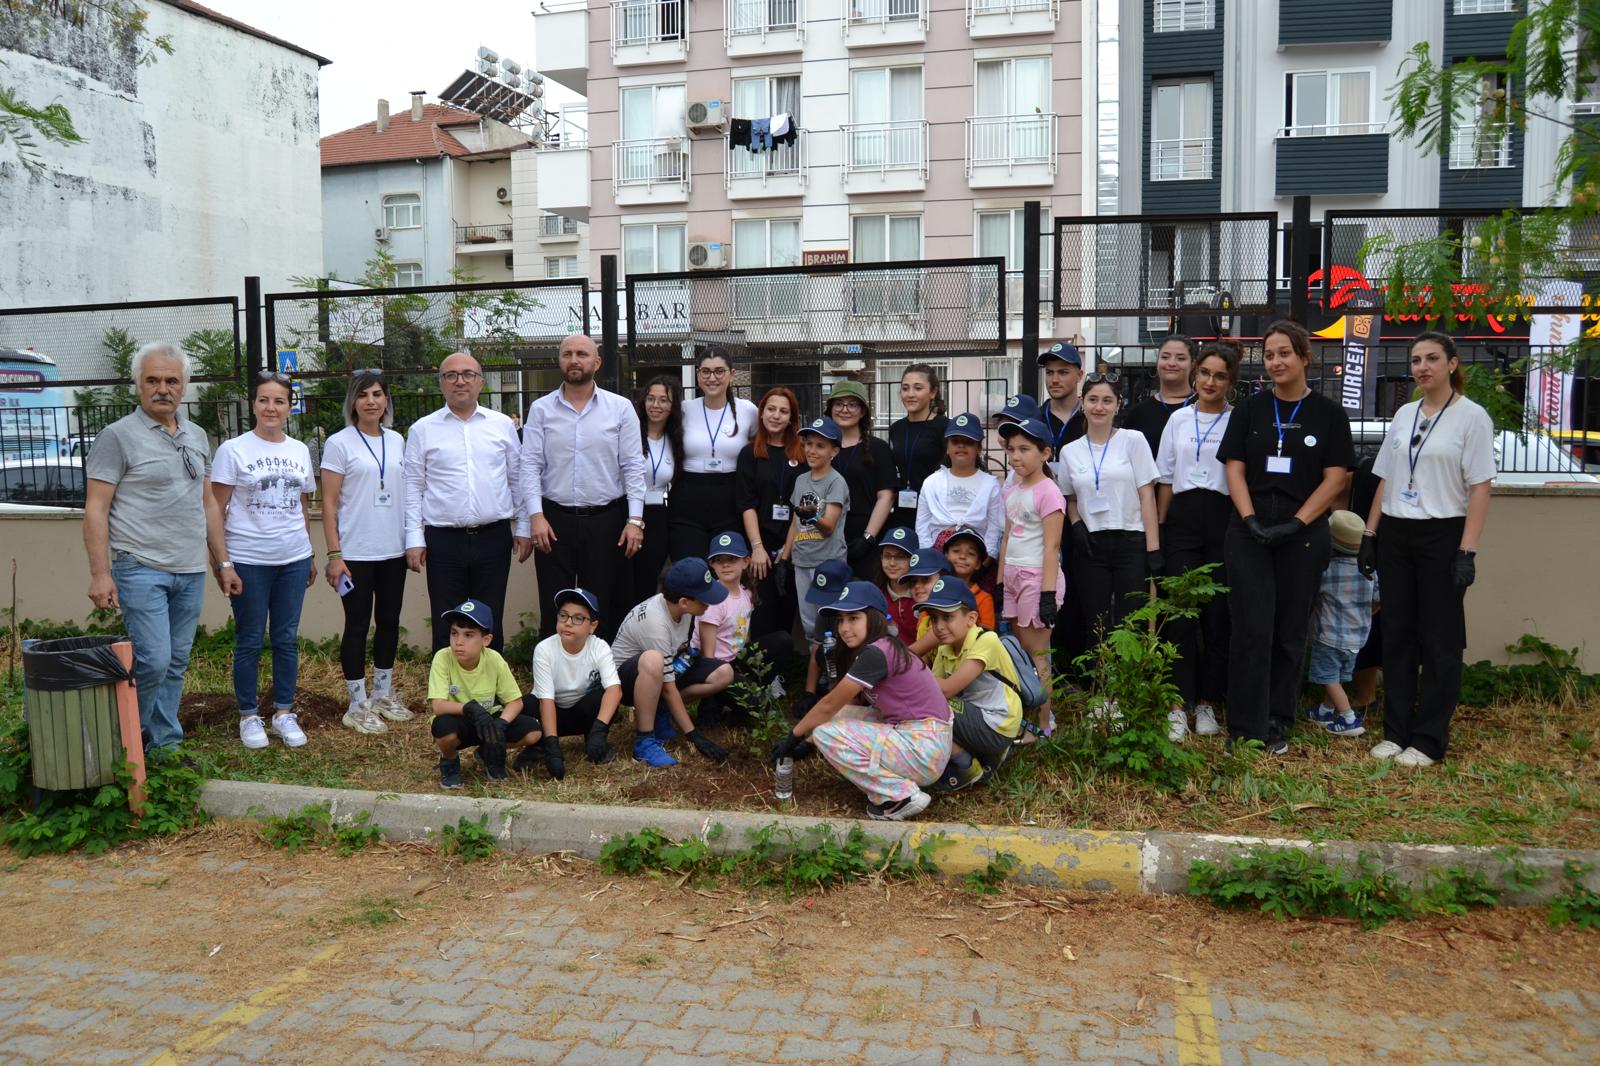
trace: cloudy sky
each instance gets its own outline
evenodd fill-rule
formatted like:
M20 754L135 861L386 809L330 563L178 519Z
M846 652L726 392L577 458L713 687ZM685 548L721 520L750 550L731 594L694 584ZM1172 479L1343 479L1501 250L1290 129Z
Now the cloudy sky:
M321 73L321 128L324 135L373 120L378 98L387 98L396 112L409 104L409 91L424 88L430 101L475 60L477 46L485 45L530 67L534 59L532 10L538 0L451 0L447 3L417 0L386 0L382 4L344 0L204 0L213 9L333 60Z

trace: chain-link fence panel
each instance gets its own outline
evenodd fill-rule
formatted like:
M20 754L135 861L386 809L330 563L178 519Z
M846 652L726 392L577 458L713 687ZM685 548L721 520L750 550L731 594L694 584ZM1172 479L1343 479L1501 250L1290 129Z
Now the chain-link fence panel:
M1232 309L1236 313L1271 313L1277 269L1277 214L1271 212L1240 214L1089 216L1056 219L1054 232L1055 312L1057 316L1141 316L1177 314L1190 307Z
M179 343L195 362L195 382L230 381L239 379L241 362L237 298L222 297L187 300L0 309L0 398L8 391L55 387L128 385L132 356L142 344L154 342Z

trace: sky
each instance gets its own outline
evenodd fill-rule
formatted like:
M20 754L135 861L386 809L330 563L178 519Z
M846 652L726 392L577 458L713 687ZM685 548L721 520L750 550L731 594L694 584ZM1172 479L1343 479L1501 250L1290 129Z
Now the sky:
M475 62L477 46L484 45L529 67L534 59L532 10L539 0L452 0L448 3L396 0L204 0L210 8L332 60L320 74L321 131L325 136L375 119L377 99L387 98L396 113L409 106L411 90L424 89L431 103L451 81ZM554 99L573 98L557 87Z

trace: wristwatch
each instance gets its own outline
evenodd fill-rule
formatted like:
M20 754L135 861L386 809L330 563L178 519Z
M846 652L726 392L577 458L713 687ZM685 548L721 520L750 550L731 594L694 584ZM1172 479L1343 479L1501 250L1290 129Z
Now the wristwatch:
M220 571L234 568L234 564L231 561L226 560L216 563L216 570Z
M645 522L642 517L632 516L627 519L627 524L634 526L642 531L645 529Z

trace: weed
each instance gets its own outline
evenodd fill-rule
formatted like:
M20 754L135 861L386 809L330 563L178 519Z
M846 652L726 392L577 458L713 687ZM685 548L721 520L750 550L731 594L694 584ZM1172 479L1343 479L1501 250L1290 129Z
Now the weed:
M397 900L385 897L364 896L352 902L352 911L341 919L341 925L364 925L371 928L380 928L394 923L400 919L396 911Z
M966 889L975 896L990 896L1000 893L1004 883L1021 865L1019 858L1012 852L999 852L989 859L984 869L970 872L962 879Z
M1563 707L1571 707L1600 693L1600 675L1584 674L1580 668L1577 649L1563 649L1535 635L1525 634L1506 648L1508 654L1533 658L1534 662L1499 666L1485 660L1463 666L1460 703L1467 706L1487 706L1497 703L1524 700L1552 701ZM1588 741L1578 743L1574 737L1574 748L1581 753L1587 750Z
M1551 927L1556 928L1571 924L1581 929L1600 930L1600 894L1590 889L1583 883L1583 879L1593 868L1592 864L1569 860L1564 865L1564 876L1569 884L1566 890L1551 901L1547 915L1547 919Z
M132 769L125 761L117 763L112 783L85 790L44 792L37 806L31 809L13 808L16 818L0 823L0 843L7 843L23 858L42 853L63 853L78 849L96 855L127 841L179 832L206 820L198 804L202 778L182 761L181 753L174 749L147 756L144 809L137 819L128 807L129 792L133 785ZM10 783L19 795L25 795L27 765L26 728L0 744L14 744L6 758L0 758L0 785L6 784L15 772L22 780Z
M651 968L660 965L660 959L656 954L649 952L644 952L634 957L632 961L637 965L643 968Z
M382 838L381 828L370 824L371 812L362 810L347 825L335 825L332 831L333 843L339 854L347 856L379 842Z
M266 818L260 831L263 840L270 846L283 849L292 854L324 844L330 834L331 822L331 804L324 802L306 806L294 813Z
M471 862L494 856L497 849L495 837L487 828L487 813L474 822L462 816L456 826L443 825L438 832L439 848L444 855L458 858L464 862Z

